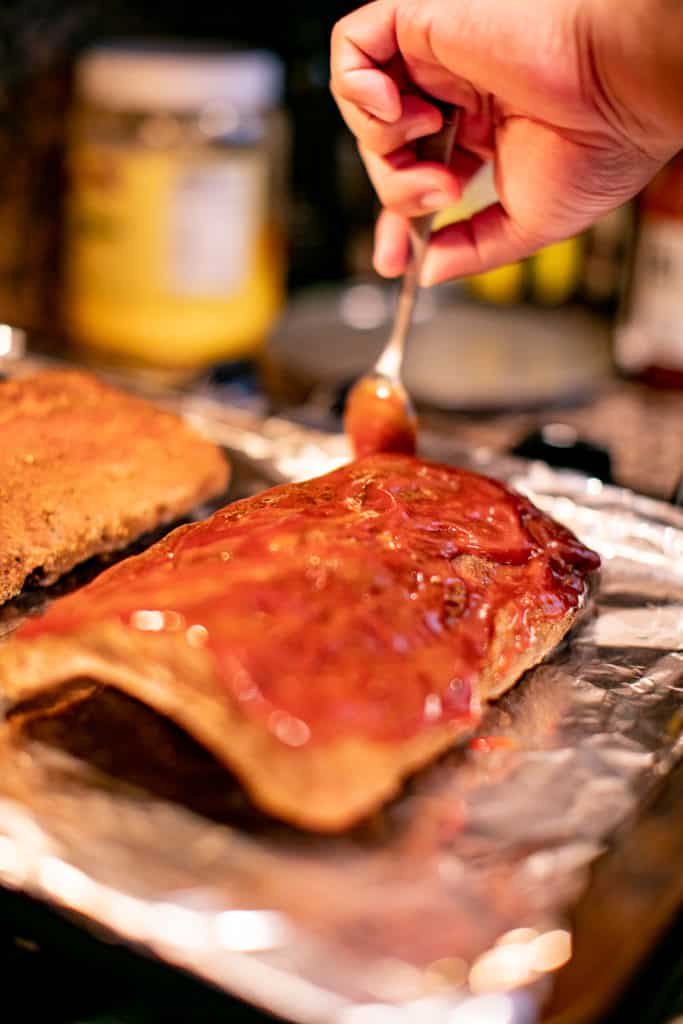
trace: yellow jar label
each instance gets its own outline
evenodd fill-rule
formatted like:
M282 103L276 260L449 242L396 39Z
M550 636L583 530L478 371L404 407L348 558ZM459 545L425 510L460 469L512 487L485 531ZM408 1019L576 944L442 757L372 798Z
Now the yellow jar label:
M173 184L170 200L170 223L167 267L169 288L176 294L225 296L234 293L240 286L253 261L254 245L264 220L265 192L265 175L262 163L243 159L217 164L197 166L182 171Z
M135 358L173 365L191 365L252 351L263 338L282 301L283 253L268 212L266 155L255 149L231 149L224 152L163 150L83 142L72 149L67 254L67 319L73 335L80 343Z

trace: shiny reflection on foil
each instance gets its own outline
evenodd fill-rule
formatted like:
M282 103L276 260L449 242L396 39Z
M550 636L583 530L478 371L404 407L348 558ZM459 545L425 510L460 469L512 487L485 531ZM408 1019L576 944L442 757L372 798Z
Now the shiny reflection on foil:
M543 973L554 971L565 965L570 960L572 953L572 940L571 933L563 928L547 932L535 938L529 945L533 970Z
M94 884L88 876L78 869L54 857L43 857L39 865L38 874L41 885L50 892L66 906L77 908L90 900L95 888Z
M683 650L683 606L679 604L659 607L606 609L582 638L582 642L593 642L601 647L628 646L644 648L669 648L673 650Z
M531 983L540 975L554 971L565 965L570 960L572 953L572 942L571 933L565 929L554 929L541 934L532 929L515 929L502 936L494 947L476 960L469 971L468 982L471 991L475 993L505 992Z
M215 932L218 943L224 948L239 952L254 952L279 948L292 939L292 931L284 915L269 911L240 911L236 910L223 912L217 916L215 923Z
M395 1006L379 1003L375 1004L355 1006L343 1011L339 1017L339 1024L397 1024L401 1019Z
M107 921L115 931L135 941L146 942L153 938L157 926L157 922L151 913L149 904L142 900L106 887L101 887L94 905L96 912L94 916L98 916Z
M159 923L157 931L163 938L163 942L172 946L194 949L204 946L208 941L207 922L203 914L176 905L172 903L162 903L155 906L154 911Z
M466 961L457 957L446 957L433 962L427 967L424 973L423 984L429 990L433 990L458 988L464 985L467 980L469 967Z
M422 993L424 982L422 972L417 968L402 961L390 958L383 958L374 964L365 976L365 984L371 994L381 1000L387 999L396 1002L402 1002L414 999Z
M601 494L603 490L603 482L597 478L589 478L586 482L586 490L589 495L594 496Z
M26 858L19 845L7 837L0 835L0 883L12 887L20 886L26 881L28 874L28 864Z
M449 1015L448 1024L519 1024L521 1017L516 1011L516 1005L513 999L505 994L492 994L479 998L473 998L466 1000Z
M535 979L536 973L530 944L522 943L497 946L480 956L471 967L468 978L470 990L475 993L503 992L524 985Z
M537 930L532 928L517 928L509 931L500 936L496 941L496 945L515 945L529 942L536 938L539 934Z

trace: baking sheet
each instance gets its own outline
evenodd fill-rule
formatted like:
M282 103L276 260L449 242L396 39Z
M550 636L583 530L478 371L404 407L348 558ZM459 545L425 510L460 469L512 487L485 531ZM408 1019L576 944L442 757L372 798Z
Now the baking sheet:
M401 1024L425 1019L446 1024L529 1024L539 1018L552 995L554 976L572 957L572 911L585 895L591 868L601 855L603 871L650 813L649 801L671 772L681 753L683 714L683 513L580 476L458 447L444 438L423 437L424 454L480 468L522 490L602 554L604 565L599 589L571 639L488 712L476 738L418 775L381 815L346 837L315 839L284 827L229 826L109 777L51 746L34 743L17 748L0 733L0 882L32 893L229 991L292 1020L368 1024ZM168 399L201 429L235 453L245 493L279 480L300 478L336 466L348 456L345 440L274 419L266 420L191 397ZM680 831L680 800L665 817L664 834ZM574 959L580 959L591 936L578 934ZM614 890L607 885L602 913L610 916Z

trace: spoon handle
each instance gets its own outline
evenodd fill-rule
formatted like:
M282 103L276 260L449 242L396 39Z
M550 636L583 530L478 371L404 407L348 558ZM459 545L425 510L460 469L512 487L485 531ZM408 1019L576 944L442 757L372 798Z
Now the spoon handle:
M394 379L399 378L405 341L411 326L421 272L435 214L430 213L412 218L409 225L411 257L404 273L391 335L375 366L375 372ZM417 147L417 156L420 161L434 161L445 164L450 162L456 135L459 110L451 108L444 115L443 125L438 132L419 140Z

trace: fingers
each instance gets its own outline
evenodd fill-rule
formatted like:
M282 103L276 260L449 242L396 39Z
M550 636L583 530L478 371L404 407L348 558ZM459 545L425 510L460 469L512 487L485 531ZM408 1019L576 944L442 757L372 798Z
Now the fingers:
M376 0L340 20L333 29L331 44L332 89L336 98L357 107L388 123L393 123L401 117L402 105L398 87L391 77L379 65L387 64L398 52L395 30L394 5L390 0Z
M496 130L501 117L487 89L478 95L471 84L460 79L445 61L429 91L449 100L455 84L468 87L472 103L455 101L466 108L451 166L419 160L418 138L435 133L441 125L441 113L421 96L413 95L401 75L396 19L396 0L376 0L342 19L333 30L331 59L332 73L331 87L342 114L357 139L363 161L384 209L377 224L374 261L379 274L395 276L404 270L410 252L406 219L442 209L458 201L464 187L484 160L490 159L496 146ZM494 204L467 220L448 226L435 235L427 251L422 282L428 284L483 271L524 257L552 239L544 234L552 229L536 219L536 235L507 213L502 204ZM434 77L433 38L417 18L418 37L411 67ZM420 44L426 55L420 63ZM450 76L442 82L444 68ZM425 88L422 78L412 78ZM405 44L405 25L400 40Z
M361 155L374 188L383 206L405 217L415 216L440 210L458 201L466 184L481 165L480 159L464 151L456 150L449 166L434 162L420 162L416 160L414 148L404 147L383 157L361 148Z
M481 211L468 220L458 222L439 231L432 238L423 266L421 284L429 286L451 279L479 273L525 258L551 240L537 236L533 237L513 222L500 204L495 204ZM409 239L407 218L389 210L383 210L378 220L375 235L374 264L377 272L386 277L395 277L404 272L409 258Z
M396 0L376 0L342 19L333 30L331 52L331 90L347 124L356 137L365 166L383 207L406 218L442 209L459 200L464 185L490 151L486 135L489 118L475 114L465 124L474 144L470 151L457 150L450 167L420 159L420 147L411 144L438 131L443 124L442 113L425 98L412 92L401 61L396 34Z
M415 216L443 208L457 201L461 194L461 185L451 169L437 163L417 164L413 154L401 149L385 158L363 150L361 154L372 183L384 207L405 217Z
M374 266L378 273L385 277L395 277L403 273L407 264L409 255L409 240L407 220L400 215L389 210L383 210L378 219L375 232L375 243L373 257Z
M380 155L387 154L422 136L433 134L441 128L442 116L438 109L426 99L412 93L401 95L401 62L391 60L398 54L393 21L393 4L388 0L379 0L360 9L338 23L333 31L330 88L348 127L366 149Z
M483 272L526 257L553 239L531 234L514 222L499 202L482 210L469 219L447 226L434 235L426 255L422 271L422 285L429 286L450 279Z
M405 95L402 99L402 111L400 117L392 123L386 123L356 104L337 95L333 85L332 91L342 115L351 131L367 150L380 155L386 155L425 135L430 135L438 131L442 124L442 116L438 109L417 95Z
M501 118L500 110L490 95L485 94L478 96L476 110L472 111L461 109L458 130L458 139L460 146L484 160L492 160L495 150L495 129Z

